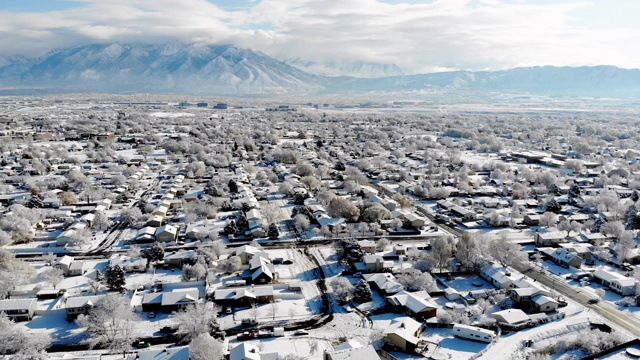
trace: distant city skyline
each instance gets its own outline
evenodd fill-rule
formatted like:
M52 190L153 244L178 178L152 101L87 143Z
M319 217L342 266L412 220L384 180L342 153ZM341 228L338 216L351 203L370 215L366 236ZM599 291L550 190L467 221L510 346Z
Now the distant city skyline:
M177 41L188 43L227 44L254 49L279 58L301 58L309 61L346 63L358 61L397 65L408 74L450 70L495 70L525 66L552 65L558 66L611 65L627 68L640 68L640 20L640 2L632 0L593 1L511 0L443 0L437 1L391 0L119 0L2 0L0 8L0 55L38 56L53 49L95 43L159 43Z

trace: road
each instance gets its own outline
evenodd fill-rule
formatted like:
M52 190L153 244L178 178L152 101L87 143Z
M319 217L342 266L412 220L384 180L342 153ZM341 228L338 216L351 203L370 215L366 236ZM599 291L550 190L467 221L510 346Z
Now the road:
M594 312L600 315L617 326L627 331L636 337L640 338L640 320L632 315L624 313L609 303L602 301L596 304L589 304L589 300L594 299L594 296L568 284L566 280L558 276L534 270L527 264L520 266L514 266L515 269L549 288L554 290L563 296L591 309ZM445 224L437 224L440 229L455 236L461 236L463 231ZM418 211L431 218L426 211L419 206L417 206Z

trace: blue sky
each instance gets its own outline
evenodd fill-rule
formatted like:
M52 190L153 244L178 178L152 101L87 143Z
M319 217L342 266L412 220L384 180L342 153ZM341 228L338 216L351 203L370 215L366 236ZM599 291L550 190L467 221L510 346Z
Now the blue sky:
M640 0L289 0L0 0L0 56L17 55L37 56L56 48L96 43L159 43L175 41L215 44L221 43L256 49L279 58L300 58L311 61L395 63L408 73L426 72L458 69L489 70L538 65L611 65L640 69Z

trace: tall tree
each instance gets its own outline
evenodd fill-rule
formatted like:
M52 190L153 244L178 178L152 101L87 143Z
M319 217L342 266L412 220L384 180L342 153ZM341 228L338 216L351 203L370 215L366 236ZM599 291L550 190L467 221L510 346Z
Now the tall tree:
M173 319L177 324L180 332L185 334L183 341L189 342L196 338L199 334L208 334L219 340L224 340L224 332L220 330L220 328L216 318L220 310L219 306L212 303L199 303L201 302L188 306L182 310L175 313Z
M112 351L124 353L132 348L132 344L140 337L139 319L130 305L130 300L126 295L110 294L106 294L87 315L82 315L78 317L77 322L81 327L84 327L89 335L90 345L93 347L98 346L102 346Z
M125 272L121 266L117 264L113 266L107 266L106 268L104 280L107 287L113 291L119 291L121 292L125 290L126 281Z

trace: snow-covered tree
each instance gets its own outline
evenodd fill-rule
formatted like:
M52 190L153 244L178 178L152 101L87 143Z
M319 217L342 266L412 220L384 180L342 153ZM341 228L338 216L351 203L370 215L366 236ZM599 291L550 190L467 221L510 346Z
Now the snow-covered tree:
M270 239L275 240L279 238L280 234L278 228L278 227L275 223L271 223L269 226L268 230L267 235L269 238Z
M153 262L163 260L164 258L165 252L163 248L159 243L155 242L152 245L143 252L144 256L148 259L149 262Z
M366 280L362 279L357 282L353 291L353 298L355 302L362 303L371 301L372 295L371 289L369 285Z
M107 266L105 272L105 278L104 278L106 286L113 291L124 291L126 283L125 270L119 265L117 264L112 266Z
M133 344L140 335L139 319L130 305L130 300L126 295L108 294L103 297L87 315L80 315L76 321L80 326L85 328L89 336L89 342L92 347L101 346L106 348L114 352L125 352L130 350Z
M333 293L336 299L340 303L344 303L349 302L353 294L354 286L350 283L348 279L343 277L335 277L330 283Z
M219 261L218 264L218 270L224 273L230 274L238 271L241 269L242 265L241 259L237 256L232 256L231 258Z
M208 334L218 340L224 340L224 333L221 329L216 319L220 310L219 306L212 303L195 303L197 304L187 306L182 310L175 313L173 319L177 324L180 332L185 334L183 340L188 342L194 339L200 334Z
M56 286L64 279L64 273L62 269L56 268L51 267L42 272L40 276L41 276L42 280L52 285L55 290Z
M29 333L25 330L28 328L15 324L5 313L0 313L0 332L2 335L2 341L0 341L0 355L6 355L15 354L15 357L8 357L10 358L36 360L44 360L48 358L45 349L49 346L51 341L48 335L41 332Z
M189 348L189 358L193 360L220 360L224 359L224 346L222 342L214 338L207 333L201 333L194 338L190 343Z
M452 248L451 244L448 239L443 237L439 237L431 240L431 254L434 262L434 266L441 271L447 266L449 262L452 257Z

